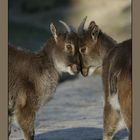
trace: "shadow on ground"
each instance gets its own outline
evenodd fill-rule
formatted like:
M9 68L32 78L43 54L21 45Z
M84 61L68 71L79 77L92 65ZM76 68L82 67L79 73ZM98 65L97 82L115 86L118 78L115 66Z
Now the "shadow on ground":
M35 140L101 140L102 138L102 134L103 130L100 128L96 128L83 127L79 128L72 128L57 130L44 133L36 135ZM128 135L127 131L124 128L123 130L118 132L114 138L113 140L121 140L127 137Z

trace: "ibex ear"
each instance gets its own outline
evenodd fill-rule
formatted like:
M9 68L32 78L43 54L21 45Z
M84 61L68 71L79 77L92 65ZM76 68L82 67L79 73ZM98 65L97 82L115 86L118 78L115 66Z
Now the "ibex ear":
M53 23L51 23L50 26L50 30L53 36L56 43L57 43L57 39L58 37L56 31L56 29Z
M91 36L94 41L97 41L100 30L99 28L94 21L91 21L89 25L88 29L91 33Z
M92 30L96 24L95 21L91 21L89 25L88 30Z

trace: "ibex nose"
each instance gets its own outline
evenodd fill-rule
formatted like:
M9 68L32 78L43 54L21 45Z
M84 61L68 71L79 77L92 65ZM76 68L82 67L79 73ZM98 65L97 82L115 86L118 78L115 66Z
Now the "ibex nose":
M72 70L75 74L79 73L80 69L81 68L77 65L76 64L72 64L71 68Z
M88 70L89 72L88 68L82 68L81 72L84 77L88 76Z

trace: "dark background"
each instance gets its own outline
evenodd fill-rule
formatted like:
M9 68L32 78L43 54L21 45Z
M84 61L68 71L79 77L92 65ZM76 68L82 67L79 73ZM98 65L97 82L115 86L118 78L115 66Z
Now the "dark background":
M65 21L70 24L71 24L77 28L81 21L85 16L89 16L88 17L86 25L88 25L91 20L95 20L98 25L99 25L101 29L110 35L118 41L121 41L131 37L131 4L130 0L116 0L118 1L111 0L105 1L107 0L99 0L101 1L93 0L88 1L84 0L9 0L9 43L13 44L19 47L22 47L34 51L38 50L45 42L49 37L51 35L49 29L49 25L52 21L56 25L58 30L63 30L63 26L57 21L61 19Z

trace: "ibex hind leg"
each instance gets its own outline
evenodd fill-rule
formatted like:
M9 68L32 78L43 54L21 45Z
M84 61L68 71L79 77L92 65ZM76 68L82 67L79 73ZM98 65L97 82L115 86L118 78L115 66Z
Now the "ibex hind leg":
M34 129L34 124L35 116L35 112L33 112L30 108L26 107L22 108L18 108L16 115L16 117L17 121L23 132L24 136L24 140L34 140L34 134L35 136Z
M132 140L132 97L131 92L126 93L125 91L124 93L126 98L124 98L126 99L122 101L124 102L120 102L121 106L122 117L123 117L125 123L125 127L126 127L129 133L129 140ZM131 91L130 89L129 91Z
M126 125L129 133L129 140L132 140L132 124L131 124L131 118L127 117L127 120L125 119ZM124 117L125 118L125 117Z
M129 140L132 140L132 125L131 114L130 114L126 117L124 117L124 119L126 123L127 128L129 133ZM127 119L126 120L126 118L127 118Z
M106 103L105 107L104 108L104 129L103 136L103 140L112 140L113 137L117 129L118 124L120 119L120 115L118 111L114 110L109 103Z

